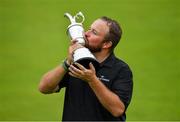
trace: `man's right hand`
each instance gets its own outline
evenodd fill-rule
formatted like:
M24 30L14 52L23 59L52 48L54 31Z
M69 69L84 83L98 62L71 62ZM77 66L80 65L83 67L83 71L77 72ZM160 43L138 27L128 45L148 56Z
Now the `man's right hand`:
M66 73L65 69L62 66L58 65L57 67L51 70L45 74L43 76L41 79L40 83L39 84L39 91L45 94L53 93L57 91L58 89L59 91L59 84L63 78ZM84 47L82 45L78 44L76 40L72 40L68 50L68 55L66 64L67 62L69 65L73 63L73 54L76 49Z

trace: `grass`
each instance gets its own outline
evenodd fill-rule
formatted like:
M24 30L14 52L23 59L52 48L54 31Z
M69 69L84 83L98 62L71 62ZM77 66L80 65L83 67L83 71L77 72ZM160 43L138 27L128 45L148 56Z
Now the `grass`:
M48 0L0 0L0 120L5 121L9 121L13 120L20 121L33 121L40 120L53 121L61 120L63 107L64 89L60 94L47 95L43 95L38 92L37 87L40 79L43 74L57 65L65 58L69 40L65 32L69 22L63 15L66 11L74 14L81 10L86 18L84 25L86 29L95 19L104 15L114 18L120 22L124 31L123 37L115 52L117 56L126 61L132 68L134 76L134 89L133 98L127 112L127 120L135 120L139 121L148 120L153 121L168 120L180 120L180 92L179 88L180 84L180 58L179 54L180 50L180 38L179 34L180 30L180 19L179 0L114 0L110 1L106 0L94 0L88 1L78 0L74 1Z

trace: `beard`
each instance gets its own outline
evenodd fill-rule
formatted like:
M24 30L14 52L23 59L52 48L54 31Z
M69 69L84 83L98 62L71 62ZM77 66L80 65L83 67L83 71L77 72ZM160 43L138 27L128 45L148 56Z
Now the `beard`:
M89 42L88 38L86 36L84 37L85 41L85 45L83 45L87 48L93 53L101 52L103 44L103 42L100 43L94 46L90 45Z
M101 52L102 48L102 44L101 44L94 46L89 45L88 41L87 43L86 41L85 47L87 48L93 53Z
M101 45L93 46L87 45L89 46L84 46L86 47L93 53L101 52L102 48L101 49Z

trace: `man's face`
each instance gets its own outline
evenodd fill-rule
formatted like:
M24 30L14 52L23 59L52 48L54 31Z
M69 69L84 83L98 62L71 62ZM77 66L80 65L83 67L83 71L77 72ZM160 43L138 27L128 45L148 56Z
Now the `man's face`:
M90 51L94 53L95 52L100 52L102 50L104 38L107 33L109 32L109 28L106 23L106 22L100 19L99 19L95 21L94 21L87 32L85 32L85 36L87 40L87 42L85 46L90 49Z

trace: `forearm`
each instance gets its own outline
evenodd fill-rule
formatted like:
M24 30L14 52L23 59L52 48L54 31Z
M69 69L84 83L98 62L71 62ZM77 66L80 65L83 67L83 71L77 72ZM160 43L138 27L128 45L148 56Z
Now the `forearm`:
M61 66L57 66L57 67L50 71L45 74L42 78L39 85L39 91L45 94L51 93L55 92L58 88L59 87L58 85L59 83L62 79L66 73L66 70Z
M125 107L123 103L116 94L111 91L96 77L92 82L88 82L90 86L96 95L101 104L109 111L112 115L117 117L123 114L125 109Z

